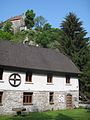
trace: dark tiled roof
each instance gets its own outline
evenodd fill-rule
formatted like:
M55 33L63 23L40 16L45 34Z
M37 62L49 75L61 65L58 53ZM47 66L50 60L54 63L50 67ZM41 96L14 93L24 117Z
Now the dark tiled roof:
M1 41L0 44L0 65L16 67L21 68L35 69L40 70L50 71L69 73L79 73L79 71L72 61L67 57L64 55L63 54L51 49L43 48L30 46L23 44L18 44L7 41Z

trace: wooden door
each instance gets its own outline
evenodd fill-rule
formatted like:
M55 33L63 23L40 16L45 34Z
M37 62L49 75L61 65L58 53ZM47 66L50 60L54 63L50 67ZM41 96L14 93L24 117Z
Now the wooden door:
M68 108L72 108L72 95L71 94L67 94L66 97L66 107Z

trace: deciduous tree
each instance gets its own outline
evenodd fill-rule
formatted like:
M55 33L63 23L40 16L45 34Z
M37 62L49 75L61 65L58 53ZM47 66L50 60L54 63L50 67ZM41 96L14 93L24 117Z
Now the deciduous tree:
M13 33L12 24L10 21L6 21L3 26L3 30L6 32Z
M35 29L40 30L41 30L46 23L48 21L42 16L37 16L35 19Z

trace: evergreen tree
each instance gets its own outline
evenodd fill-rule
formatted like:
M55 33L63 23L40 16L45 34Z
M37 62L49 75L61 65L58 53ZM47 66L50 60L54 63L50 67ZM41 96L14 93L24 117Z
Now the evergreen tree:
M82 22L77 17L74 13L69 13L69 15L67 15L65 19L61 24L61 32L62 30L61 38L60 42L61 46L60 50L65 54L66 54L71 57L71 58L75 64L79 67L80 70L82 71L84 67L84 65L86 65L88 58L88 38L86 38L86 35L87 33L82 26Z
M88 42L88 38L86 38L86 35L87 33L82 26L82 23L78 17L77 19L77 16L73 13L69 13L65 18L65 19L61 24L61 33L62 31L60 42L60 48L59 50L65 54L67 54L77 66L82 73L83 73L80 78L80 90L83 91L82 87L83 89L84 87L84 91L86 90L85 85L86 83L87 85L86 81L87 75L84 75L85 71L84 71L86 67L89 60L89 55Z
M25 16L25 24L29 30L30 29L33 27L34 27L35 22L34 24L35 12L34 14L33 10L27 10L25 14L26 18Z

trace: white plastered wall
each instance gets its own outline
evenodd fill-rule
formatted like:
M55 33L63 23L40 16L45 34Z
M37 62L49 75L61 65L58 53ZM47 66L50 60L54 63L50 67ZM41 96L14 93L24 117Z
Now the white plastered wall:
M28 83L24 80L26 80L26 73L21 72L9 71L4 71L3 74L3 80L0 80L0 90L18 90L33 91L66 91L75 90L79 90L79 88L78 79L76 78L71 78L70 80L70 84L66 84L66 80L65 77L53 76L53 80L52 84L48 84L47 81L47 75L33 74L32 77L32 83ZM21 83L18 87L14 87L10 85L9 80L9 76L14 73L18 73L21 77Z

